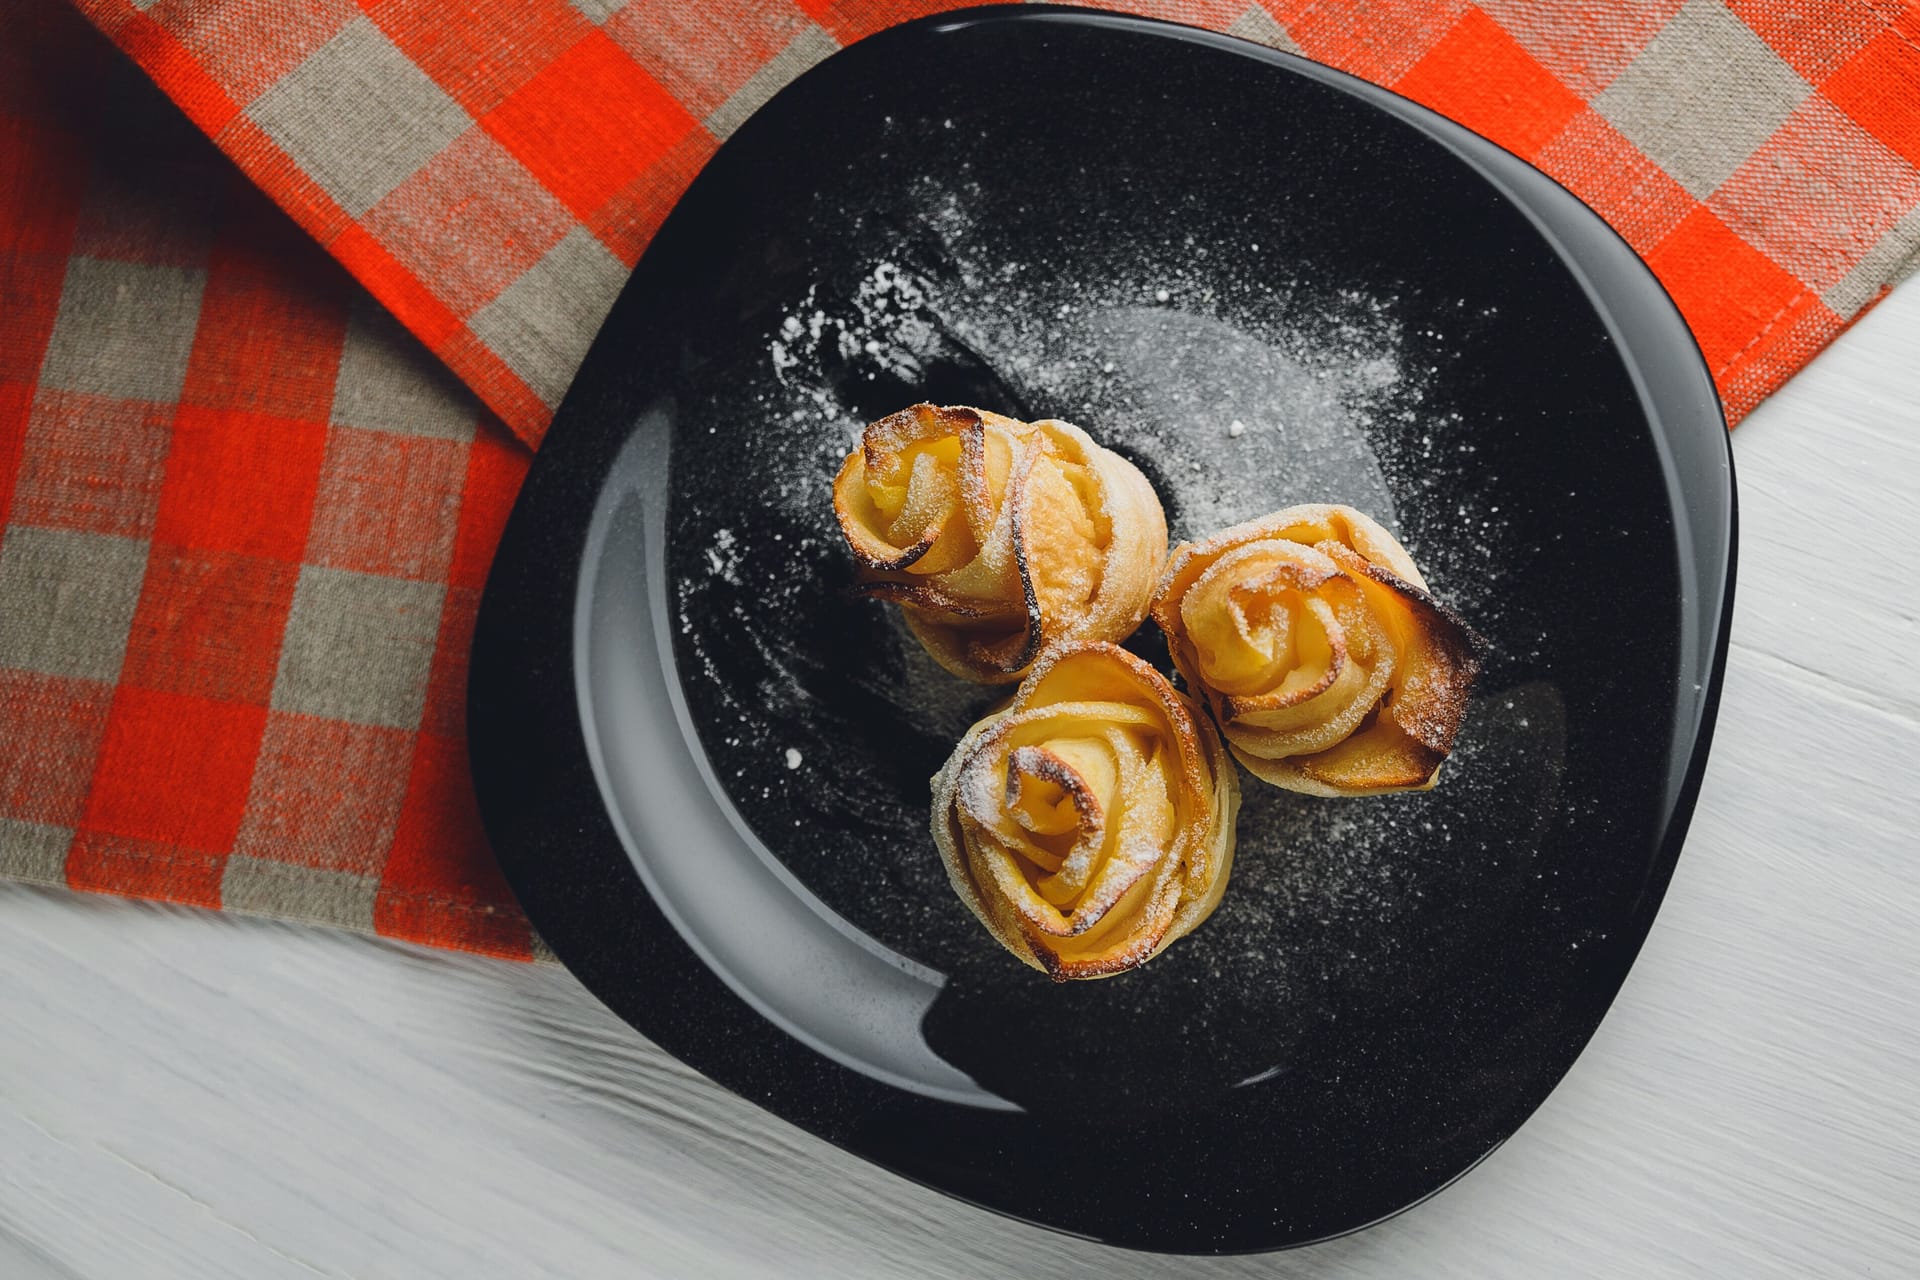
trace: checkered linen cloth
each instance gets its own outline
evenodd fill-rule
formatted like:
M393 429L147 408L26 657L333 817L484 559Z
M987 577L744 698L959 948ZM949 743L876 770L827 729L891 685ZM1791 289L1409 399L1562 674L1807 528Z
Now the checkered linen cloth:
M465 649L487 562L519 479L536 444L614 294L673 200L721 140L784 82L853 38L949 4L902 0L506 0L459 10L430 0L80 0L80 8L174 105L55 0L0 0L0 875L317 920L457 947L528 956L537 946L487 857L467 783L460 716ZM1650 263L1679 301L1737 420L1886 290L1920 255L1920 10L1891 0L1485 0L1143 0L1126 6L1301 52L1420 100L1534 162L1600 211Z
M463 719L466 649L487 564L530 455L351 276L270 204L161 94L60 0L0 0L0 393L0 876L326 922L426 942L526 957L533 938L484 846L467 777Z

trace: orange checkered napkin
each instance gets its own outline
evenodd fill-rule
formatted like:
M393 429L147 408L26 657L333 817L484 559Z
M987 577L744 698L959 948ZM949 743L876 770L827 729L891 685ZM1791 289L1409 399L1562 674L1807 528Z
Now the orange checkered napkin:
M537 442L619 285L674 199L716 145L782 84L841 45L945 0L493 0L458 11L437 0L77 0L129 62L58 0L0 0L0 875L342 924L452 946L525 956L537 947L484 849L463 762L460 686L477 594L514 490ZM1415 97L1533 161L1593 205L1646 257L1682 305L1736 420L1809 358L1920 257L1920 9L1889 0L1140 0L1126 7L1292 49Z
M625 274L679 192L720 141L786 81L842 45L899 20L958 5L939 0L506 0L455 8L436 0L83 0L79 3L240 166L529 443L537 441ZM1698 334L1734 418L1744 415L1878 295L1920 247L1920 11L1894 0L1263 0L1138 0L1118 7L1235 33L1300 53L1397 90L1462 122L1548 171L1610 219L1667 283Z
M251 186L148 82L60 0L0 0L0 423L0 876L331 923L426 942L527 957L535 944L481 837L464 756L465 655L486 566L529 457L468 392L340 267Z

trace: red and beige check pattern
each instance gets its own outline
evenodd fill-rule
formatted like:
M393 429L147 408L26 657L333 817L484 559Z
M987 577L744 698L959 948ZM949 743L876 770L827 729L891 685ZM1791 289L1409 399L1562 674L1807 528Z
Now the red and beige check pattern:
M240 166L529 443L536 443L619 285L672 201L719 142L782 84L838 47L897 20L957 5L914 0L508 0L458 11L426 0L82 0L82 6ZM1277 44L1398 90L1474 128L1551 173L1613 221L1667 282L1698 333L1734 417L1742 416L1878 295L1920 245L1920 12L1891 0L1323 0L1138 0L1123 7Z
M131 65L57 0L0 0L0 570L0 875L328 922L447 945L526 956L536 945L490 862L468 792L460 717L466 643L490 552L528 459L612 298L675 197L722 140L785 82L842 45L898 20L956 5L933 0L509 0L457 10L425 0L78 0ZM1735 420L1777 386L1920 258L1920 8L1892 0L1140 0L1124 6L1294 50L1412 96L1533 161L1599 210L1656 269L1692 324Z
M287 220L80 18L52 0L12 0L0 62L0 876L327 922L422 941L528 956L533 940L484 847L467 778L462 720L466 647L491 551L528 460L525 449L334 261Z

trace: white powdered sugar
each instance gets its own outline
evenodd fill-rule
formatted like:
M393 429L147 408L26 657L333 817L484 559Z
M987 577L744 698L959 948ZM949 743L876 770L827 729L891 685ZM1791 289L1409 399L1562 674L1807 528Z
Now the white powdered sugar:
M711 572L731 584L740 586L738 540L729 528L721 528L715 534L712 542L705 554Z
M826 652L792 635L798 617L820 617L819 594L848 579L847 552L832 509L832 480L869 421L922 398L1071 421L1139 465L1162 498L1174 539L1194 539L1296 502L1347 502L1402 532L1394 494L1449 530L1445 551L1408 544L1437 593L1480 622L1497 603L1504 534L1499 511L1436 497L1480 488L1447 483L1474 467L1470 431L1423 408L1431 368L1412 361L1394 300L1287 279L1257 244L1209 247L1173 231L1157 244L1068 243L1050 260L1009 260L988 243L979 194L961 179L925 179L900 197L912 235L876 237L871 258L850 277L801 290L766 324L753 449L778 461L758 490L766 513L713 513L700 543L699 572L675 583L684 646L736 722L720 734L722 774L754 795L787 793L795 829L823 814L870 834L833 842L832 859L869 868L848 884L891 885L882 904L835 903L915 954L978 938L948 892L926 833L927 792L883 773L905 749L874 739L850 765L847 726L911 727L922 752L946 751L1013 691L965 683L931 661L893 606L860 605L859 654L838 633ZM1284 955L1306 934L1322 938L1305 982L1365 958L1332 943L1412 908L1427 870L1403 858L1408 843L1447 848L1451 828L1498 787L1475 762L1484 747L1490 767L1532 769L1512 748L1514 714L1480 699L1440 792L1337 805L1296 796L1247 779L1233 882L1214 923L1168 953L1162 967L1184 952L1214 967L1253 963L1294 972ZM975 768L959 779L961 806L979 816L999 811L1005 779ZM1375 446L1393 440L1391 465ZM1220 271L1219 254L1242 258Z

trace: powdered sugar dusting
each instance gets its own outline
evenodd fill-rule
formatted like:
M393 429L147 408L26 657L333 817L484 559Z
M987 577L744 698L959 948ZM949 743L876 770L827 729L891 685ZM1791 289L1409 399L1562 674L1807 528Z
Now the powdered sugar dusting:
M976 924L953 902L927 834L925 779L972 725L1012 692L961 682L932 663L893 607L859 604L854 630L821 653L791 635L797 612L824 617L819 598L852 571L831 507L831 481L868 422L919 399L1071 420L1140 466L1161 496L1175 540L1197 538L1295 502L1345 501L1404 535L1436 592L1479 622L1499 598L1497 575L1509 563L1498 512L1435 496L1480 488L1453 482L1475 464L1464 423L1424 408L1434 366L1415 361L1393 297L1321 288L1246 248L1205 244L1175 233L1149 244L1072 239L1049 258L1006 258L980 223L983 193L960 176L922 179L899 199L905 214L854 273L801 288L767 323L753 429L757 450L780 460L756 494L763 513L690 512L682 528L707 528L702 572L676 583L682 646L735 720L718 739L742 763L722 770L754 795L787 790L797 827L813 812L872 834L837 845L831 856L869 867L856 881L885 900L834 903L891 944L938 965L980 946ZM1325 939L1356 936L1411 909L1432 871L1402 857L1412 831L1442 847L1475 804L1497 802L1498 785L1473 775L1482 732L1509 733L1501 711L1476 707L1445 787L1433 794L1329 806L1247 780L1233 880L1215 920L1154 962L1158 968L1260 966L1310 983L1380 958ZM916 741L860 741L872 758L858 769L766 767L789 751L808 760L845 760L850 740L901 724L914 726ZM962 806L982 815L999 807L993 778L962 778ZM1442 525L1470 532L1423 547L1416 533ZM1168 669L1150 624L1135 646ZM865 770L898 768L900 787L875 786ZM750 668L760 676L748 689L728 673ZM831 706L815 694L821 687L842 689ZM1404 522L1395 494L1416 508Z
M1109 248L1117 270L1088 273L1078 253L1053 261L1005 261L984 249L971 212L978 195L926 181L917 194L920 223L934 234L910 256L881 251L850 289L831 296L818 285L796 300L768 338L767 359L791 402L782 418L818 443L823 434L850 448L868 419L902 405L875 398L879 388L898 388L897 396L941 398L942 382L998 396L996 407L1028 417L1066 417L1146 468L1166 504L1175 537L1194 537L1271 510L1275 475L1289 476L1303 499L1348 501L1391 524L1394 501L1366 435L1371 419L1420 394L1400 362L1397 323L1387 302L1347 292L1303 325L1274 304L1283 289L1249 282L1239 296L1224 296L1205 260L1210 250L1190 242Z
M969 762L968 767L961 770L957 782L957 797L961 810L983 826L996 826L1006 798L1007 779L993 768L989 757L976 755Z
M712 544L705 553L712 574L734 585L740 585L738 546L737 540L731 529L723 528L716 532Z

